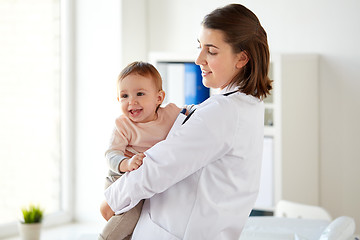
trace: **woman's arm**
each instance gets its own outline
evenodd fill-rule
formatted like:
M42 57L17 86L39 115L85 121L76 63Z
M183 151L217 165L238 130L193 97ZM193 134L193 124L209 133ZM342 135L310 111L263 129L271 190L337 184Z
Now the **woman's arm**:
M231 108L221 106L217 104L208 104L198 109L188 121L182 126L171 134L166 140L159 143L144 153L146 157L141 167L135 171L125 175L108 188L105 193L106 199L112 210L117 213L121 213L130 209L134 206L142 199L150 198L155 194L163 191L197 171L211 162L220 158L228 152L231 147L233 127L236 126L236 120L232 113Z

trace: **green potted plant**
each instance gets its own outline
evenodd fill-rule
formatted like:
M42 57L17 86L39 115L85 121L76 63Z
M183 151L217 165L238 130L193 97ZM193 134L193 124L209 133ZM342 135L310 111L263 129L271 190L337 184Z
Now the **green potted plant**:
M38 240L40 239L41 227L43 218L43 214L44 210L38 206L32 205L32 204L27 208L21 208L23 220L21 221L19 225L20 235L22 240Z

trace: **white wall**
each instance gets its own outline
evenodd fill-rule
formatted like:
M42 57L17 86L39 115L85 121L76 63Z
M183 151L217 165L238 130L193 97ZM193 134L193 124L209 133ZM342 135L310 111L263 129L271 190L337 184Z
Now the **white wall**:
M76 195L75 214L76 219L82 221L102 221L99 211L99 206L103 196L104 177L106 172L106 168L104 158L104 154L110 135L117 110L116 99L116 88L115 81L117 76L121 69L120 63L121 49L121 39L120 31L121 21L120 16L121 6L119 2L114 0L109 1L83 0L76 1L75 14L76 27L75 28L75 59L76 69L75 74L76 78L75 93L76 104L75 107L76 118L75 125L76 132L75 147L75 191Z
M120 113L120 108L116 99L116 79L122 68L131 61L138 60L146 60L147 52L146 5L144 0L109 0L105 1L97 0L77 0L75 8L75 77L76 81L75 86L75 119L75 179L75 221L92 221L105 222L100 215L99 208L100 204L103 199L103 191L104 181L107 171L104 156L114 124L114 120Z
M77 82L76 87L77 137L76 142L77 180L76 185L78 193L76 217L81 220L98 219L98 204L101 200L104 169L103 154L117 110L114 88L115 78L125 63L136 59L145 60L149 51L191 52L197 47L197 33L203 16L215 8L231 2L223 0L138 0L130 4L131 0L116 1L78 0L76 6L77 19L76 74ZM320 144L321 148L320 171L320 202L333 216L346 215L355 217L359 230L360 222L360 173L360 127L358 123L360 118L360 100L357 96L360 88L360 39L359 16L360 4L359 0L316 0L293 1L279 0L243 0L242 3L256 13L267 32L271 51L275 53L317 53L321 55L320 68ZM134 13L120 19L119 12L129 12ZM119 36L122 28L122 34L127 34L127 40ZM133 55L129 50L134 49Z

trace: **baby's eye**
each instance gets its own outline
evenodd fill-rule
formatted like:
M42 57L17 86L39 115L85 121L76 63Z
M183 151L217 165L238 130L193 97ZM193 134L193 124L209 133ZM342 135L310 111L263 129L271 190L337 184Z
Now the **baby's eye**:
M137 95L137 96L141 96L146 95L142 92L138 92Z
M123 94L122 93L121 98L127 98L128 96L128 94Z

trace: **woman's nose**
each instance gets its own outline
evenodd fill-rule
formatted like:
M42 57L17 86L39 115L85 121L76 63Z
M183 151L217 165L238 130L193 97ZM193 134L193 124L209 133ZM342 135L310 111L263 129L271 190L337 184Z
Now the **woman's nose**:
M202 50L200 50L198 54L198 57L196 59L195 64L200 65L204 65L206 64L206 60L204 56L202 55L204 55Z

